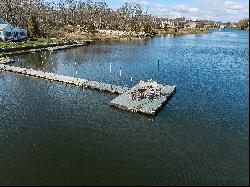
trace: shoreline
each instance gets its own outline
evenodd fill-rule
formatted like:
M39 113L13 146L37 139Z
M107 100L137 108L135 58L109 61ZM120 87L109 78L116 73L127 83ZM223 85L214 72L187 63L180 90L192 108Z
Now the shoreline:
M157 30L159 31L154 35L142 36L125 36L107 35L89 34L88 37L80 38L79 36L79 39L74 41L75 42L62 42L47 44L35 45L23 46L4 48L0 48L0 57L3 56L11 56L23 54L31 53L49 50L53 51L54 50L58 50L70 48L80 46L84 46L97 42L110 42L114 41L119 42L133 41L140 40L145 40L161 36L181 36L191 34L210 34L207 32L194 30L174 32L161 31ZM55 48L53 50L49 49L51 48Z
M55 43L39 45L34 45L18 47L4 48L0 48L0 57L3 56L11 56L23 54L38 52L43 51L50 51L66 49L79 46L85 46L90 44L94 41L88 40L84 40L86 41L78 42L71 42Z

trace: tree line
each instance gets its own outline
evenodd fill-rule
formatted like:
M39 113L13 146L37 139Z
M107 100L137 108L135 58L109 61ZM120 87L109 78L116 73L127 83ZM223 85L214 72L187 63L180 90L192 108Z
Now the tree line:
M249 29L249 18L245 18L245 19L240 20L237 24L238 27L243 30L248 29Z
M95 32L96 29L108 29L126 31L133 31L138 32L140 31L151 32L155 26L155 17L150 14L138 4L134 3L124 3L117 11L110 8L105 1L95 2L88 0L49 0L0 0L0 16L12 24L28 29L33 36L45 36L53 35L54 32L58 30L63 29L68 26L80 26L85 32Z

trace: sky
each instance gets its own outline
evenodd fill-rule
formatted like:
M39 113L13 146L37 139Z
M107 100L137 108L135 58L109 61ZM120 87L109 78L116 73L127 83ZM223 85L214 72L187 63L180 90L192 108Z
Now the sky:
M145 11L147 8L150 13L157 16L169 18L184 17L190 19L204 19L209 20L226 22L228 21L232 22L236 22L244 18L249 18L249 0L101 0L106 2L111 8L116 9L126 2L133 3L137 3L141 4Z

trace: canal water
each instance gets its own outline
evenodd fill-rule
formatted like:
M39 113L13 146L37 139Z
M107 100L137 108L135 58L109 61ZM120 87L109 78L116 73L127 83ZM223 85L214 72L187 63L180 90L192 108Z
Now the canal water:
M36 69L108 83L132 87L140 80L146 80L153 79L161 83L176 84L177 88L175 95L156 117L151 117L130 113L110 107L109 103L116 95L76 87L6 72L0 72L0 185L247 185L249 181L249 105L249 31L213 31L207 35L188 35L176 37L158 37L146 40L137 40L122 42L113 42L97 43L81 47L60 51L29 54L14 57L17 62L12 65Z

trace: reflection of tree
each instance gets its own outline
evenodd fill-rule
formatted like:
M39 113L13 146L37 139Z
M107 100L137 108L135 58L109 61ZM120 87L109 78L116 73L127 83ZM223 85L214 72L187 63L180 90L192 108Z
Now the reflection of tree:
M40 68L45 66L41 63L42 61L42 59L41 54L37 53L33 53L35 54L29 54L25 56L25 64L30 65L28 66L33 66L35 68Z
M55 54L51 54L48 52L44 52L40 53L26 54L24 58L20 60L19 65L21 65L25 67L32 68L38 70L46 69L48 71L54 71L52 70L56 67L55 58L51 58L56 55Z

